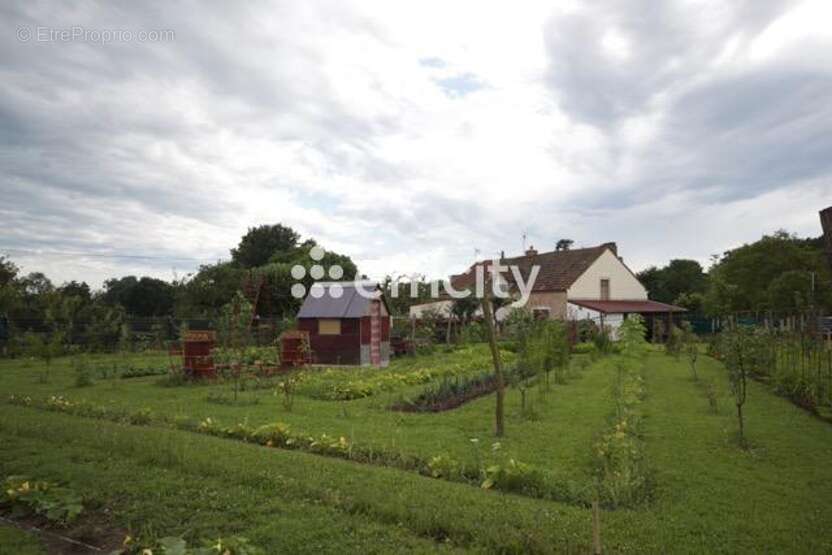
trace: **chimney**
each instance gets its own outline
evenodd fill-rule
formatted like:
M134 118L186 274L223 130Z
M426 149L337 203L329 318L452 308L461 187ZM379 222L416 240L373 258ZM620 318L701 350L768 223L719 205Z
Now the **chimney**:
M536 256L538 253L538 251L534 249L533 245L532 245L525 251L525 255L528 256Z
M613 242L602 243L601 247L605 247L612 251L612 252L616 257L618 256L617 247L617 243Z

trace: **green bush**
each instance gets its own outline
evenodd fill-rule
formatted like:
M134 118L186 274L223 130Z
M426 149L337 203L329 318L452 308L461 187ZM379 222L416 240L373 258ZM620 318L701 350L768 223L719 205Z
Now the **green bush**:
M484 489L497 488L501 490L536 496L541 494L545 489L543 476L539 469L523 463L512 458L505 462L488 466L485 470L485 479L480 486Z
M133 425L149 425L153 420L153 414L151 410L147 408L143 408L131 414L128 418L129 423Z
M60 524L67 524L76 518L83 510L83 502L81 496L69 489L50 482L31 480L23 476L10 476L4 481L0 498L0 506L5 506L10 509L12 516L23 516L33 513Z

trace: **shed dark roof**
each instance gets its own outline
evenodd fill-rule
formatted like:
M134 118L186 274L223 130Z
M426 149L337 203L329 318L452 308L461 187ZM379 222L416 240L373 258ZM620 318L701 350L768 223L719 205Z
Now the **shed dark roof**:
M321 282L313 284L297 315L298 318L359 318L369 314L369 307L371 299L361 293L354 282ZM385 302L377 283L369 283L365 282L361 284L365 290L374 290L378 298ZM337 297L332 294L332 288L335 284L342 289L342 294ZM319 297L313 296L313 289L322 293Z
M565 291L586 271L605 250L612 250L611 244L604 244L600 246L570 250L547 252L502 259L501 264L517 266L524 278L528 279L533 265L538 265L540 269L532 291ZM457 290L473 288L476 282L476 266L490 267L491 261L482 261L474 264L463 274L451 276L451 285ZM514 282L511 272L502 274L510 283Z
M676 306L649 300L591 300L569 299L568 302L588 309L607 314L634 313L654 313L685 312L686 309Z

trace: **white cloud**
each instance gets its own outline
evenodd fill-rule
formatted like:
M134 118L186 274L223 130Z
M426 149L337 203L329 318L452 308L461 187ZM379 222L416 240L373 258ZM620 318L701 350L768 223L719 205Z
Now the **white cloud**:
M248 226L280 221L351 257L370 275L419 272L438 277L467 267L476 247L485 255L518 252L524 230L539 249L550 248L562 236L586 245L614 239L636 267L675 257L702 257L781 226L810 235L829 172L825 138L831 130L829 33L825 26L826 2L673 2L651 11L636 4L577 2L553 7L545 1L520 7L503 3L268 3L195 10L167 4L98 5L28 4L7 10L0 27L0 192L5 200L0 213L11 224L0 231L0 245L28 270L45 269L54 280L85 279L98 285L104 278L130 272L170 277L172 265L181 273L226 255ZM177 33L174 41L148 44L20 43L13 38L19 25L169 28ZM159 259L76 258L45 253L61 251L163 256ZM768 215L774 223L731 219L744 209ZM36 249L44 254L13 254Z

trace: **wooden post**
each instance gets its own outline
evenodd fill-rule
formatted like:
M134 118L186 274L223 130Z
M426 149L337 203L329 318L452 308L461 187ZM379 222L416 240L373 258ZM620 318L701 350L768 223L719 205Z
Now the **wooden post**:
M482 302L483 316L485 320L488 332L490 348L495 371L496 387L495 435L501 438L504 434L504 379L499 352L496 341L496 336L491 298L491 284L486 280Z
M600 511L598 499L592 500L592 521L593 541L593 555L601 555L602 553L600 518Z
M831 270L832 268L832 205L819 213L823 231L823 235L825 243L828 262Z

